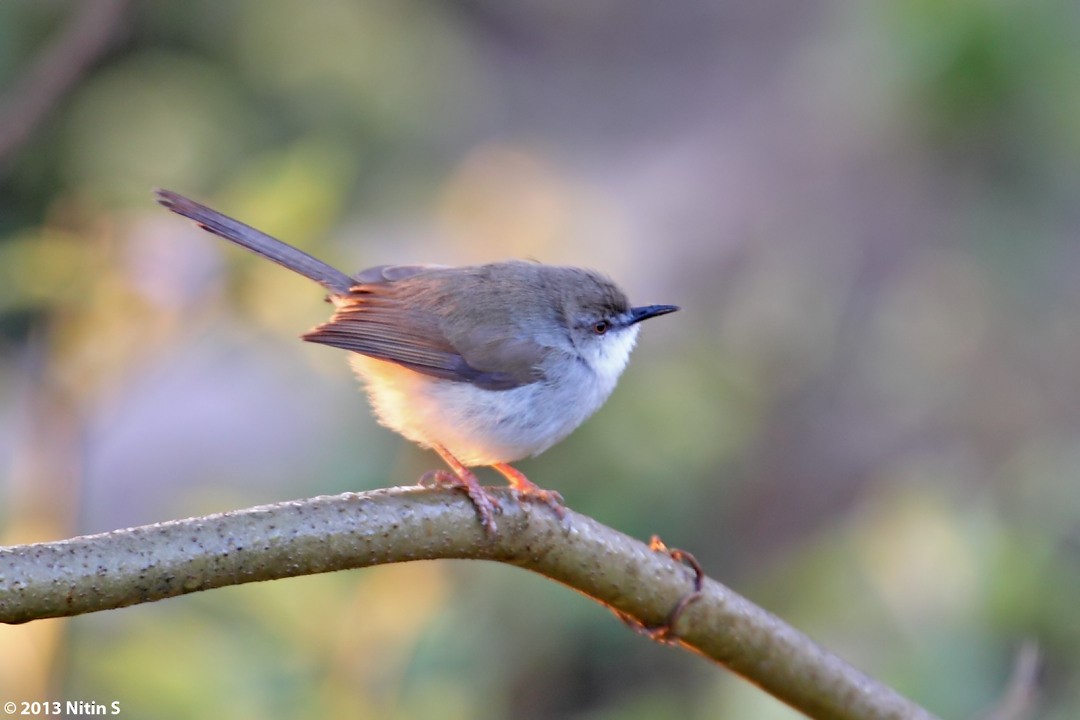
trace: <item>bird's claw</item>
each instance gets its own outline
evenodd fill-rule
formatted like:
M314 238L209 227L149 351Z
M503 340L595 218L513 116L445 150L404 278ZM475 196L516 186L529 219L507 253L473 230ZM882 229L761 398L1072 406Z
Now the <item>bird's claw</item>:
M420 485L426 487L446 487L460 489L466 493L478 514L482 525L487 535L492 536L497 532L497 527L494 517L496 510L501 508L499 501L487 492L471 472L464 478L452 472L441 469L435 469L424 473L419 480Z
M569 520L563 498L557 491L545 489L532 482L521 472L506 463L492 466L506 478L519 501L529 500L545 504L552 509L562 522L564 528L569 530Z

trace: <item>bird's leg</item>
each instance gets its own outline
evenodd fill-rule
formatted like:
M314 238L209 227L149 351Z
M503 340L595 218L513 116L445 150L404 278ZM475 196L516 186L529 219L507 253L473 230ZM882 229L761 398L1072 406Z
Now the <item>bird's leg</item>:
M425 484L430 481L449 487L459 488L465 491L480 517L481 524L488 535L494 535L497 529L494 517L495 509L499 505L497 500L489 495L480 484L475 474L446 449L435 444L433 448L454 472L449 472L445 470L434 470L424 474L421 479L421 484Z
M546 504L551 507L560 519L566 519L566 510L562 496L557 492L544 489L532 482L522 473L508 464L501 463L491 466L506 478L510 485L520 498L529 498Z

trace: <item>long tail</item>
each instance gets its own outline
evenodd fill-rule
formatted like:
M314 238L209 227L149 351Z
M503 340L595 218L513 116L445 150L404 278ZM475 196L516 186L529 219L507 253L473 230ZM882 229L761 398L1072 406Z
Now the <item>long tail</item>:
M203 229L222 237L319 283L335 294L345 294L357 282L349 276L300 250L258 230L176 193L158 188L155 193L160 204L170 210L194 221Z

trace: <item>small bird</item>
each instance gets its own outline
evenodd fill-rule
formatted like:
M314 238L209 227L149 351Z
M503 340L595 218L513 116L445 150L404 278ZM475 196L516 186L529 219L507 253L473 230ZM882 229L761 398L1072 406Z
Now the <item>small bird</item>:
M210 208L168 190L156 190L158 203L205 229L323 285L335 310L330 320L300 336L305 340L351 351L351 366L362 380L379 422L423 447L435 450L453 471L430 471L424 479L464 489L475 507L485 531L494 534L496 499L487 494L469 467L490 466L504 475L519 497L546 503L562 518L566 512L560 495L536 485L508 463L541 453L570 434L606 401L625 367L643 320L679 310L673 304L631 307L624 293L610 280L591 270L517 261L462 267L426 265L378 266L350 276L281 241Z

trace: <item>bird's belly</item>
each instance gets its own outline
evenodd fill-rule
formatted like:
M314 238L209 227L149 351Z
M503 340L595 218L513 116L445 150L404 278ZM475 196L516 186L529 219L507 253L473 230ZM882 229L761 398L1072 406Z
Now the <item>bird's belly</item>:
M563 379L559 382L543 381L508 390L496 391L482 389L468 383L437 379L411 371L396 364L352 354L352 366L363 381L376 414L381 423L422 446L442 446L468 467L510 462L541 453L568 435L603 404L612 389L594 382L590 373Z

